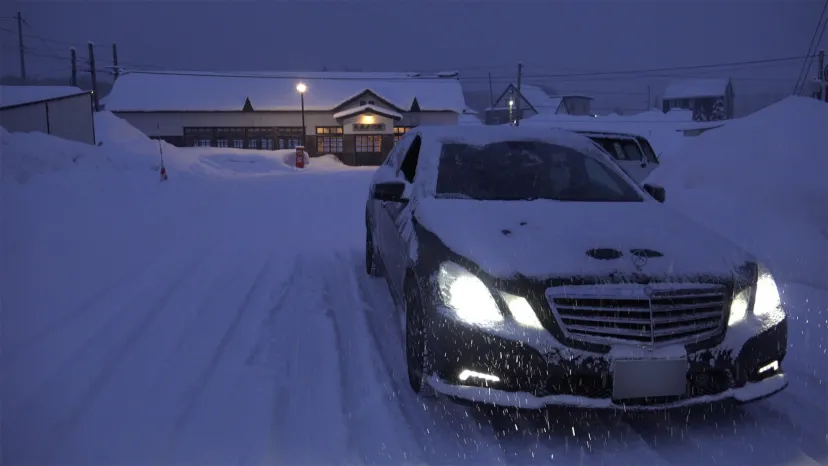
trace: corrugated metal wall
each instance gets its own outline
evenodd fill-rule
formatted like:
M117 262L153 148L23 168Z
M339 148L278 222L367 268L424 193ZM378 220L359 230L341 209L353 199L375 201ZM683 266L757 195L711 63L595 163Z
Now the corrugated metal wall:
M94 118L92 108L91 97L88 93L76 96L0 110L0 125L10 132L40 132L75 141L91 144L95 144Z

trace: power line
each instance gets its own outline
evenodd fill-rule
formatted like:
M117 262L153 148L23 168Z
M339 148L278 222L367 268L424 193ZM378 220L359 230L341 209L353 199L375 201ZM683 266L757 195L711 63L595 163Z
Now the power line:
M246 73L230 72L223 72L152 70L126 70L127 73L203 77L223 77L261 79L286 79L290 80L305 79L340 81L363 81L367 80L380 81L421 81L428 78L439 79L437 75L416 76L416 74L396 76L377 77L353 76L314 76L322 72L310 72L306 74L299 73L295 74L259 72ZM741 67L794 61L809 57L796 56L798 57L789 57L711 64L628 70L592 72L588 73L579 72L579 73L526 74L527 78L541 79L564 78L590 78L598 76L635 75L673 71L711 69L737 66ZM488 77L480 76L474 77L460 78L466 81L478 80L483 81L488 81ZM513 76L502 76L492 79L512 81Z
M820 29L820 25L823 21L823 17L828 9L828 0L826 0L824 4L815 29L806 52L806 56L811 55L811 59L806 58L803 62L794 88L793 93L797 94L801 88L801 86L807 78L807 73L809 72L813 57L813 48L820 42L817 39ZM828 18L825 18L826 24L828 24ZM825 27L823 26L822 30L824 34Z

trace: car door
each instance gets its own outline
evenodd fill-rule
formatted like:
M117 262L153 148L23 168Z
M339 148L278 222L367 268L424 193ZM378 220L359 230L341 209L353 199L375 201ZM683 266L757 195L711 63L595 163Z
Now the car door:
M369 225L374 243L377 248L380 255L382 255L384 247L382 240L383 238L382 232L385 213L383 209L386 202L374 199L374 191L376 184L386 182L395 181L397 168L399 160L399 144L397 144L388 155L383 163L380 165L372 178L367 201L367 208Z
M409 255L409 242L411 238L411 210L407 203L397 203L389 202L383 207L387 214L388 222L384 224L383 239L384 243L387 247L387 261L386 266L389 282L395 289L399 296L402 296L403 283ZM406 193L410 192L415 179L421 144L421 136L415 132L408 138L406 146L401 147L399 164L396 171L396 179L407 184Z
M393 238L394 224L391 216L394 210L392 207L398 203L376 200L372 199L374 204L375 238L375 242L386 270L386 279L389 285L393 287L389 271L393 265L396 254L393 248L397 245ZM413 138L406 135L397 143L375 176L375 182L384 182L401 181L399 173L402 159Z

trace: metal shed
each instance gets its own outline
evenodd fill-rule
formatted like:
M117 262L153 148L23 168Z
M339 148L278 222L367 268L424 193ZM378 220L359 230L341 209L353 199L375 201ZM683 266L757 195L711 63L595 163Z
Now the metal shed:
M0 86L0 125L10 132L40 132L66 139L91 144L96 144L94 121L93 101L91 91L84 91L76 87L65 86Z

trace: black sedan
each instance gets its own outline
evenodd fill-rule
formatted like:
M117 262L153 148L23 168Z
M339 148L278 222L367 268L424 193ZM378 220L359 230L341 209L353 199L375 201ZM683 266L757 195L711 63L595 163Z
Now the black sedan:
M537 408L550 404L600 408L649 409L725 401L750 402L782 391L788 383L782 367L787 345L787 315L770 271L741 248L664 206L665 190L652 184L640 187L588 138L571 132L507 127L423 127L407 133L374 175L366 205L366 272L384 278L404 320L408 376L413 391L435 393L498 405Z

